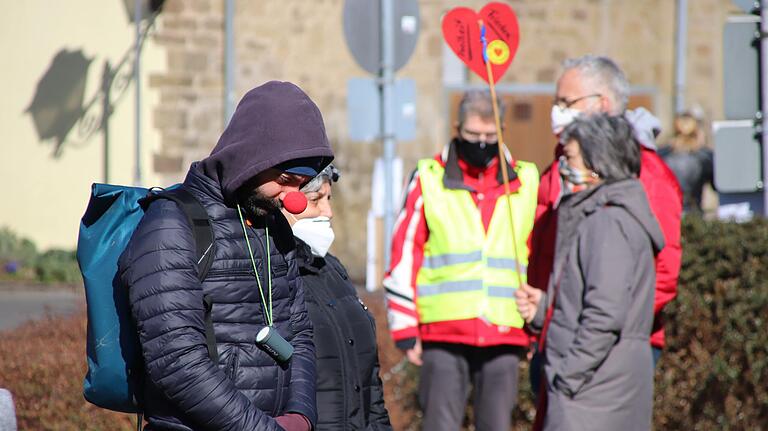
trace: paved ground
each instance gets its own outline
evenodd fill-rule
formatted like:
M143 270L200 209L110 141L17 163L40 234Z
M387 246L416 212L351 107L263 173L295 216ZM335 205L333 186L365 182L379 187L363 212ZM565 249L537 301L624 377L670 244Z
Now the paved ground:
M23 289L0 289L0 331L16 328L26 321L42 318L50 314L69 314L79 309L84 303L84 296L80 290L64 289L43 289L31 287Z

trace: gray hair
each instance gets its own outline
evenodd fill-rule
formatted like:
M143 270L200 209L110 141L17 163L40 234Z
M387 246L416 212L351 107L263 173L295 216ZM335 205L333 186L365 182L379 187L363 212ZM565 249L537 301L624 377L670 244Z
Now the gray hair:
M476 115L483 119L490 120L494 120L494 114L491 94L489 90L474 89L466 91L463 95L458 107L458 124L461 126L469 115ZM507 106L497 97L497 107L502 123Z
M605 96L611 98L616 108L616 112L611 112L611 114L617 115L626 111L630 89L626 76L619 66L610 58L603 56L586 55L578 58L566 59L563 63L563 72L573 69L578 70L583 77L590 80L595 86L605 88L609 92Z
M633 138L633 130L631 125L622 115L612 116L602 113L593 115L577 117L571 124L566 127L561 136L561 142L567 142L573 140L578 142L585 165L607 182L612 182L637 177L640 172L640 151L638 145Z
M316 176L305 185L300 190L305 193L310 193L319 191L323 184L327 182L327 183L331 184L336 181L340 178L340 174L337 168L331 164L329 164Z

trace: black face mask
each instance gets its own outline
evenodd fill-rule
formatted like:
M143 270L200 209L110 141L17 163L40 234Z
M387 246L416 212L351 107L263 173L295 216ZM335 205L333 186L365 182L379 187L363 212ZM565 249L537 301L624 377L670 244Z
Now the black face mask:
M468 141L457 137L456 142L456 149L459 157L472 166L480 168L485 168L498 154L498 143L489 143Z

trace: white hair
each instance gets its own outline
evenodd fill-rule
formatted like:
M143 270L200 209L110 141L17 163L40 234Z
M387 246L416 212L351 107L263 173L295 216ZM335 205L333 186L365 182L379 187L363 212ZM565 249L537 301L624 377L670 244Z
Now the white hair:
M329 164L316 176L305 185L300 190L305 193L310 193L319 191L322 186L325 182L331 184L339 180L340 174L337 168L331 164Z
M629 84L624 73L618 65L610 58L603 56L586 55L581 57L566 59L563 63L563 72L574 69L578 70L583 77L590 80L596 85L605 88L609 92L605 96L610 98L614 102L615 110L612 114L617 115L622 113L626 110L630 91Z

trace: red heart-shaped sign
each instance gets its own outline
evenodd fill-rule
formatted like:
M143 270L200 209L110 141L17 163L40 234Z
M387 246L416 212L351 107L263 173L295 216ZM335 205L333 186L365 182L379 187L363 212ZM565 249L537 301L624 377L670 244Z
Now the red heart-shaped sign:
M465 7L457 7L448 12L442 20L442 29L444 38L456 55L473 71L489 83L486 65L483 58L483 45L481 39L481 21L485 28L485 36L487 44L486 53L492 69L493 81L497 82L507 70L515 55L519 45L519 27L515 13L507 4L492 2L484 6L479 13Z

